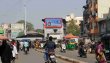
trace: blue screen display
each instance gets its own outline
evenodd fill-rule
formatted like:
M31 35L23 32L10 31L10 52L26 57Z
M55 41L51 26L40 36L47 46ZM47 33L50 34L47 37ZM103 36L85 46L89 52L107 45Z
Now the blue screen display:
M49 26L51 27L52 26L62 26L62 19L58 18L47 18L49 19L45 19L46 26L50 27Z

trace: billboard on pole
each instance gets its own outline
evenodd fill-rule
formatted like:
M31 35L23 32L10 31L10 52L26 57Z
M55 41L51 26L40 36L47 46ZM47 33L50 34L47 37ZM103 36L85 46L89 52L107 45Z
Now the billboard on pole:
M24 30L24 24L17 23L15 24L11 24L11 38L16 38L18 36L19 32L23 32Z
M45 24L45 28L61 28L62 26L62 18L45 18L45 22L44 20Z

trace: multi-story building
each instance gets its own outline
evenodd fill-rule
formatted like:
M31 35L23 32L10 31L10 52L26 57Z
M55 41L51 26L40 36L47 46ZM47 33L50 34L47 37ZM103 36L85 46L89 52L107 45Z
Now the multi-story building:
M79 25L81 20L82 22L83 18L84 17L75 17L74 14L71 14L66 16L67 25L68 27L68 22L73 19L75 22L74 21L75 25L76 25L80 27Z
M100 34L99 30L100 32L99 27L99 22L100 22L108 17L106 16L108 15L104 15L107 14L109 12L110 4L109 5L110 0L86 0L86 4L87 5L83 6L84 10L83 12L84 26L84 34L87 34L85 35L91 38L91 40L97 40L99 38Z
M75 17L76 22L75 23L78 27L80 23L82 20L83 22L83 17Z

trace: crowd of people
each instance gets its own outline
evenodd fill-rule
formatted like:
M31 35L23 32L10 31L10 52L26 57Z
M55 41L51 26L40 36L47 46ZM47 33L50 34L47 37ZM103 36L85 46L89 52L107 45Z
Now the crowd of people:
M0 52L1 62L4 63L12 63L10 62L14 63L16 61L14 60L18 58L18 53L17 46L18 46L14 40L10 41L11 40L0 40Z
M25 50L26 47L28 52L31 44L29 43L31 42L24 41L24 42L12 39L8 40L0 40L0 52L1 62L4 63L15 63L15 60L18 59L18 54L20 50L22 51L26 51Z
M85 44L84 40L83 40L79 42L78 47L78 53L80 57L88 58L87 57L87 53L89 52L90 53L94 53L96 57L97 63L107 63L107 62L105 54L105 47L102 41L100 40L96 42L94 41L89 42Z
M49 59L47 57L48 54L47 54L50 50L53 51L54 51L55 48L56 50L57 45L55 43L50 36L48 41L46 41L42 46L41 43L43 43L39 40L37 40L32 43L33 42L24 41L10 40L0 40L0 52L1 62L4 63L15 63L15 59L18 59L18 55L19 51L25 51L25 48L27 48L28 52L30 47L31 47L35 48L33 47L37 48L41 48L41 47L45 49L45 53L44 57L45 55L45 60ZM106 63L107 59L106 61L105 53L105 49L104 45L102 41L94 42L96 41L86 42L86 44L84 40L80 40L77 45L78 53L80 57L82 57L87 58L87 54L88 52L90 53L94 53L96 55L96 59L98 63ZM65 39L61 41L60 40L60 44L61 52L66 52L66 43L67 43Z

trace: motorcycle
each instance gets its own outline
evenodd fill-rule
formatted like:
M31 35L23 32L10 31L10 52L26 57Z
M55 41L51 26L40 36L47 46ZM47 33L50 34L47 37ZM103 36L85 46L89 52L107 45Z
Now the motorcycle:
M28 50L25 46L24 48L24 53L27 54L28 54Z
M110 50L106 50L105 53L106 60L110 62Z
M56 63L55 52L48 52L48 61L45 63Z

